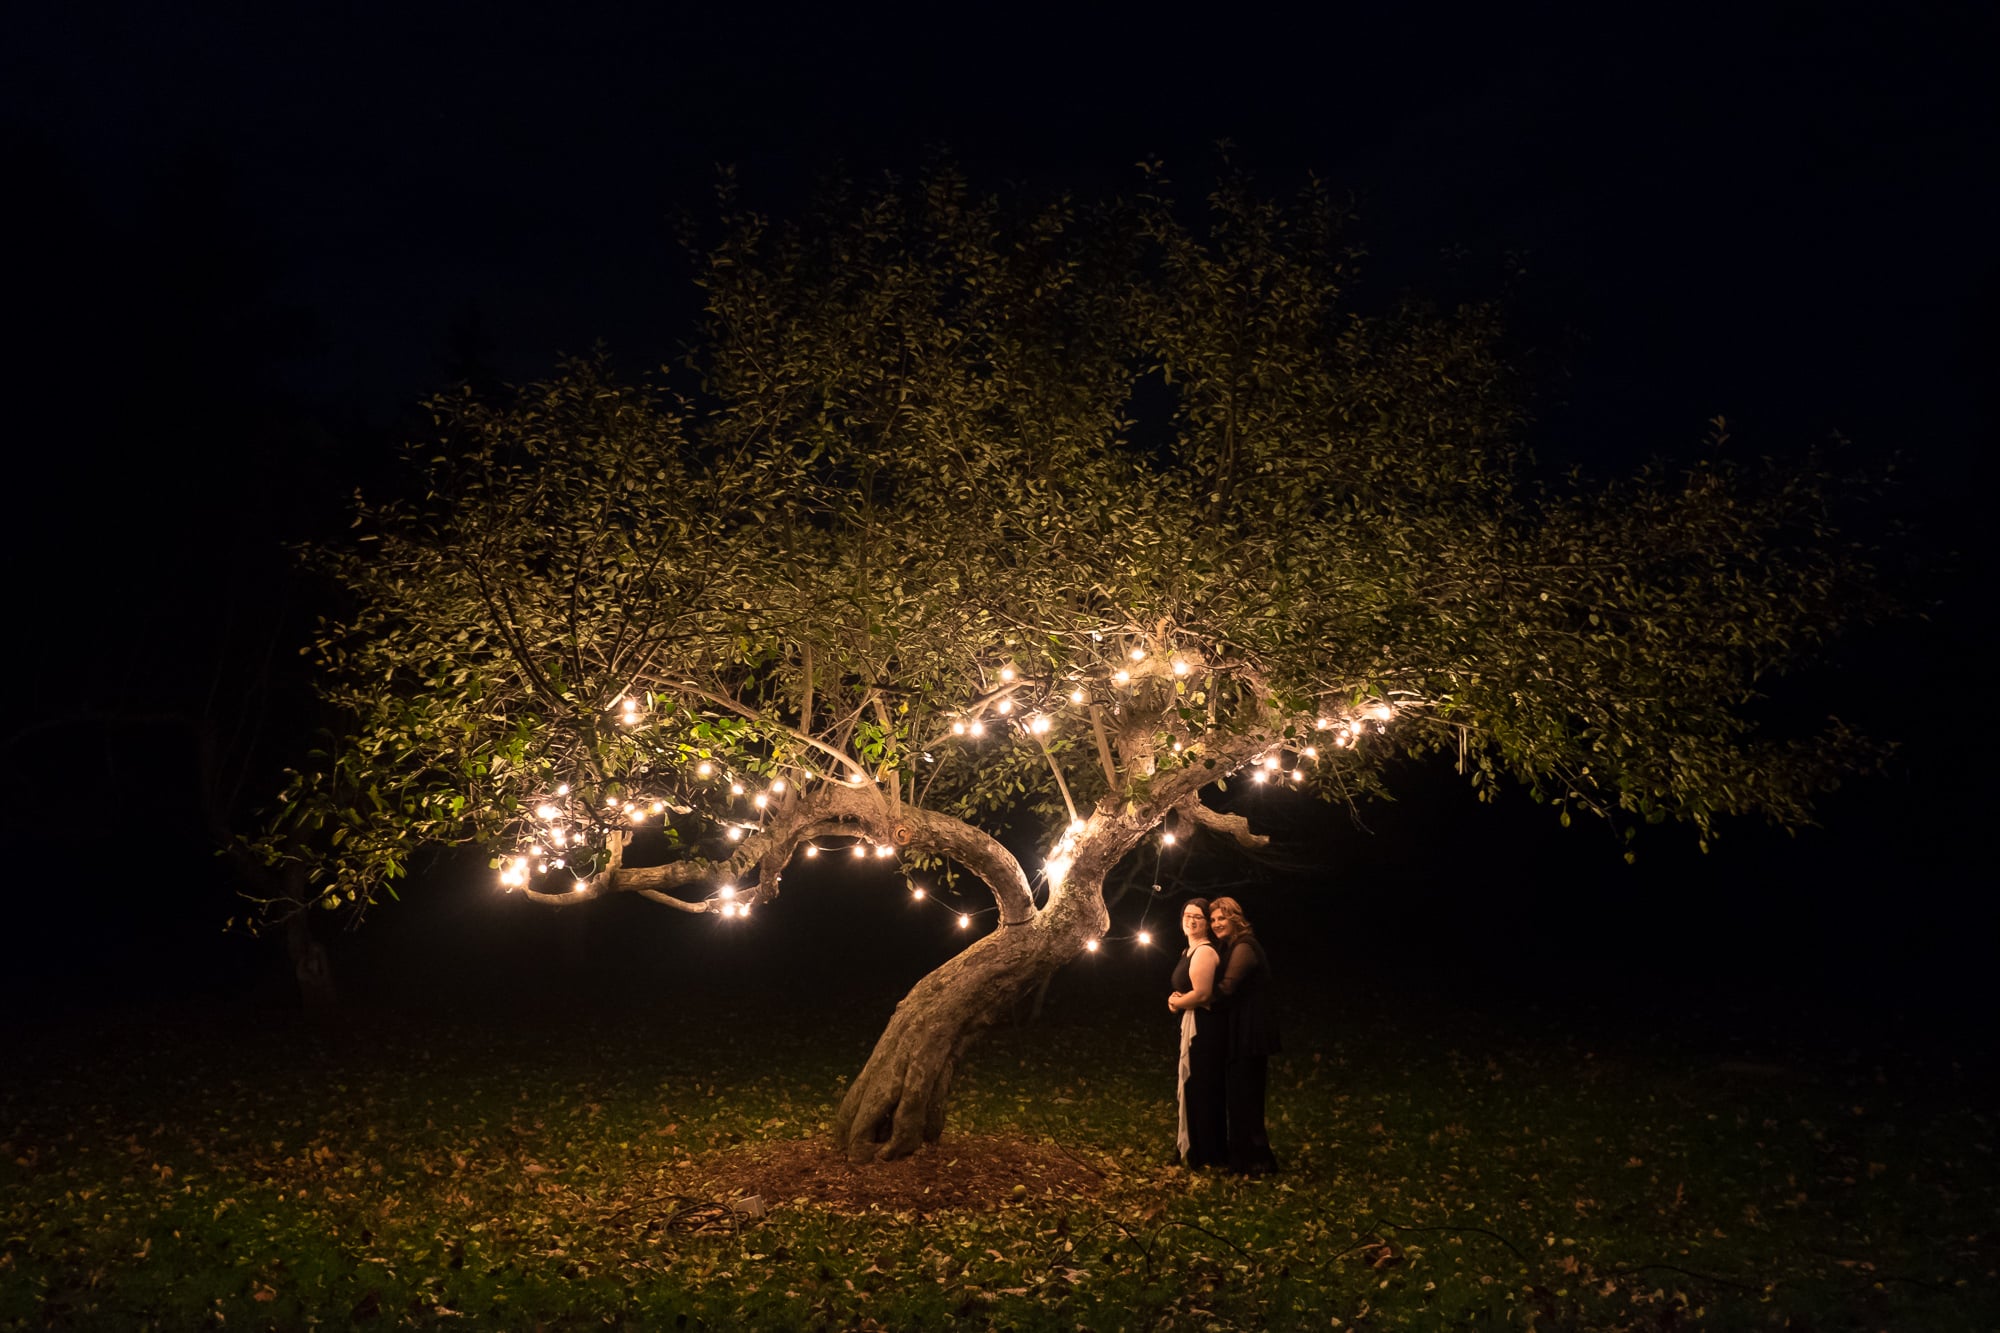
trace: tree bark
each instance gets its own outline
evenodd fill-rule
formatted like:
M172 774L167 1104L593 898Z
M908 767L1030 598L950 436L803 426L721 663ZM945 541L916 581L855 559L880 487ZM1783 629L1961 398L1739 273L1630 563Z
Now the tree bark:
M1102 896L1102 876L1079 878L1073 874L1030 921L996 930L921 979L899 1004L863 1069L848 1089L835 1118L835 1140L851 1162L894 1161L938 1140L942 1133L950 1085L960 1058L984 1029L991 1027L1109 926Z

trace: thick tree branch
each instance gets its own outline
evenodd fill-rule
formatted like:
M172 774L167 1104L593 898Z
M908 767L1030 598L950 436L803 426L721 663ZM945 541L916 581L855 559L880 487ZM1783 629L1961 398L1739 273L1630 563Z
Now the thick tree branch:
M1231 838L1245 848L1259 849L1269 846L1269 836L1252 833L1247 818L1239 814L1223 813L1211 808L1199 801L1198 794L1185 799L1173 808L1175 812L1183 815L1196 825Z

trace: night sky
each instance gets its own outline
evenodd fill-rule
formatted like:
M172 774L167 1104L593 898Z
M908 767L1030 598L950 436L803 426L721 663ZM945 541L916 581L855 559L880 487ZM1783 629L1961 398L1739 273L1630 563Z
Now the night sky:
M1994 940L1985 832L1983 619L1990 571L1996 284L1996 27L1988 6L1747 7L1715 21L1673 6L1655 24L1364 8L1307 19L1237 7L1188 19L1083 17L1083 7L920 15L628 14L577 8L131 7L15 13L0 52L0 137L11 220L6 330L10 616L7 830L23 902L0 971L51 1006L154 992L238 995L269 980L271 947L221 935L229 880L208 850L212 814L244 824L313 725L295 655L322 593L293 574L284 544L339 531L354 486L385 486L420 397L465 376L526 379L599 339L632 374L659 364L686 332L690 298L670 221L709 202L718 163L735 163L750 201L783 212L826 170L912 169L942 150L987 186L1122 189L1144 156L1198 182L1222 139L1276 187L1313 170L1358 198L1366 304L1413 291L1443 301L1502 295L1536 373L1537 457L1607 473L1693 444L1718 413L1747 451L1785 453L1840 432L1862 460L1901 455L1893 514L1914 523L1911 619L1855 644L1802 691L1903 745L1891 774L1834 800L1826 829L1792 840L1745 828L1704 861L1666 830L1629 871L1599 830L1567 831L1522 801L1481 809L1455 783L1415 774L1365 833L1292 811L1297 868L1255 888L1273 918L1322 933L1344 960L1423 983L1571 995L1608 987L1910 1003L1965 985ZM688 922L640 915L618 931L502 911L446 866L423 903L386 907L344 954L354 975L384 977L418 957L464 980L619 936L608 956L637 971L690 953ZM797 877L767 923L779 960L827 913L837 889ZM887 970L906 980L941 957L949 936L900 921L868 930ZM222 741L205 804L197 743L202 719Z

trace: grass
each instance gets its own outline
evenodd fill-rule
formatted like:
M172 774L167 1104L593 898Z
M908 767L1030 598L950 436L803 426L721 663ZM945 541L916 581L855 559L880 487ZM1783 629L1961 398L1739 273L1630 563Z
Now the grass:
M1662 1046L1599 1049L1579 1038L1457 1015L1395 1019L1294 1004L1287 1055L1273 1069L1272 1138L1289 1171L1267 1182L1188 1175L1171 1166L1170 1023L1119 1004L1087 1013L1076 1004L1029 1028L1003 1028L976 1048L959 1083L950 1135L1025 1133L1104 1172L1102 1193L1088 1200L1001 1191L974 1209L848 1215L786 1200L740 1226L700 1229L704 1165L738 1145L818 1133L872 1038L877 1010L825 1019L774 1005L578 1027L370 1023L330 1043L285 1026L147 1022L34 1033L8 1054L0 1113L0 1328L428 1326L715 1328L1633 1328L1990 1329L1999 1326L1992 1123L1952 1067L1875 1070L1863 1060L1780 1070Z

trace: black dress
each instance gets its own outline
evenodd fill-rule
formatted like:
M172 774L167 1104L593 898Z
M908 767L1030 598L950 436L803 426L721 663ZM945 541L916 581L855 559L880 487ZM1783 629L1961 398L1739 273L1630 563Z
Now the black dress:
M1191 1168L1224 1164L1227 1160L1225 1097L1225 1025L1222 1015L1206 1008L1192 1008L1182 1011L1180 1054L1177 1079L1180 1111L1178 1145L1184 1163ZM1172 976L1172 990L1177 993L1190 991L1192 951L1182 955ZM1213 948L1204 944L1196 948Z
M1263 949L1254 936L1244 935L1233 941L1216 985L1218 1012L1227 1031L1224 1081L1227 1124L1227 1158L1232 1169L1247 1174L1263 1174L1279 1170L1269 1144L1265 1111L1268 1057L1280 1049L1274 1004L1270 990L1271 969Z

